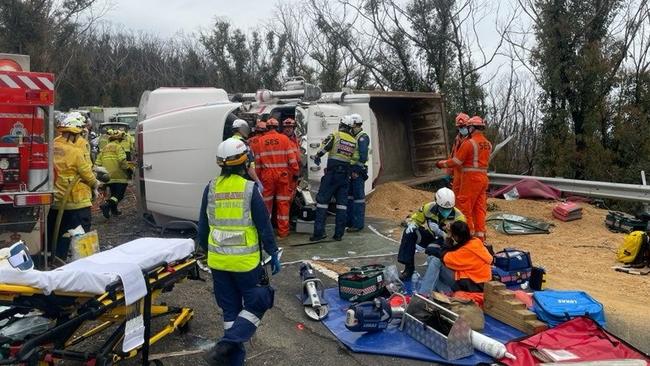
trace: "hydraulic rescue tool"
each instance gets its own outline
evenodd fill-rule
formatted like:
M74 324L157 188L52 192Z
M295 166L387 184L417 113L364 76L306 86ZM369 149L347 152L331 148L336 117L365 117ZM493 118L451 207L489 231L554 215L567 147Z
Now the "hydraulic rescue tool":
M378 297L373 300L351 305L347 311L345 325L348 330L355 332L374 332L383 330L387 328L390 322L396 319L402 319L407 303L406 298L401 294L395 294L390 297L398 296L402 298L401 304L395 307L391 307L390 303L390 298L388 300L382 297Z
M328 303L324 297L324 287L321 280L317 278L311 265L306 262L302 262L300 269L300 275L303 289L302 298L305 313L310 318L314 320L321 320L325 318L329 312Z

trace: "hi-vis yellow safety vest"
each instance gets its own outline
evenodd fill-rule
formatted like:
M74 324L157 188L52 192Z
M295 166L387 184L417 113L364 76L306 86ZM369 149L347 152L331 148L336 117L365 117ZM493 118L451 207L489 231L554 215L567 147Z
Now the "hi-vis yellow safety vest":
M363 163L359 162L360 157L360 153L358 147L358 142L360 138L365 136L369 138L366 132L364 131L360 131L355 137L355 144L357 145L355 149L352 157L350 161L351 165L356 165L361 167L365 167L367 164L367 162Z
M340 131L332 133L334 140L332 147L329 152L328 159L338 160L343 162L350 163L356 149L356 139L348 133Z
M234 272L247 272L252 270L260 264L260 251L258 233L252 219L251 210L252 197L255 183L235 174L228 176L221 176L210 182L207 206L207 213L210 230L208 241L208 266L213 269Z

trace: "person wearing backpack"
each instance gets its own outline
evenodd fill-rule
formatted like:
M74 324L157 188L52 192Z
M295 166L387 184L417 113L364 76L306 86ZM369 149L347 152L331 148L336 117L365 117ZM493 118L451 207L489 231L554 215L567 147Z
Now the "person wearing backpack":
M446 292L456 291L477 292L483 292L484 283L490 281L492 277L491 265L493 258L480 238L472 237L467 223L460 221L455 221L450 228L451 240L447 240L439 257L428 247L426 252L429 256L427 270L423 278L419 292L426 295L433 291Z

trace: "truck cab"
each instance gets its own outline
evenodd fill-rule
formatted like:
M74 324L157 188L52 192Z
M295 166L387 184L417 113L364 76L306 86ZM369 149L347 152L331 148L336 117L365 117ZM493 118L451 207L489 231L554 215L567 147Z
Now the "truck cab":
M164 225L171 221L197 221L202 191L207 183L220 172L215 159L218 144L231 135L230 127L235 119L242 118L254 126L256 120L274 117L281 122L290 117L297 121L296 132L301 141L303 176L311 192L317 193L325 164L317 166L307 157L316 153L322 140L337 129L342 116L358 112L364 119L363 127L371 140L366 188L368 194L378 182L394 180L411 181L439 179L432 167L434 162L447 156L448 149L446 127L444 121L444 107L441 96L431 93L355 92L349 90L323 94L320 89L301 80L292 79L281 91L258 90L254 93L228 94L224 89L210 88L162 88L144 93L141 100L136 149L139 169L136 175L139 205L143 213L149 213L157 224Z

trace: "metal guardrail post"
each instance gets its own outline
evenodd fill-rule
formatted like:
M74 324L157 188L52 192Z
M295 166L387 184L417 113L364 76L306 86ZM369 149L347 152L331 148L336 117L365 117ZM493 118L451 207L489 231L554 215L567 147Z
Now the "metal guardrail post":
M565 192L596 198L602 198L627 200L650 203L650 186L596 181L592 181L569 179L505 174L493 173L489 173L490 184L494 185L503 186L509 185L517 182L523 179L534 179Z

